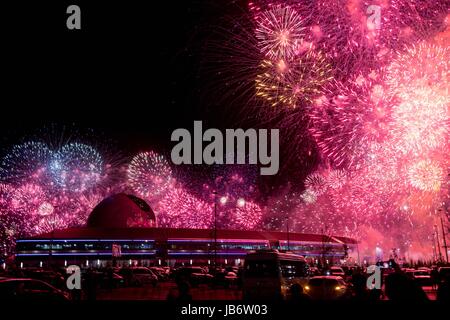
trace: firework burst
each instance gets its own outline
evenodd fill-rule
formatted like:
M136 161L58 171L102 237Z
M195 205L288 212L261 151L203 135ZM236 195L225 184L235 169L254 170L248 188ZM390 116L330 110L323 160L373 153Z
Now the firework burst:
M156 209L158 225L163 226L177 228L195 228L193 229L209 228L212 223L214 214L212 205L201 200L191 194L182 188L178 187L169 190L162 200L158 202Z
M232 210L231 218L235 224L235 228L240 229L249 230L253 230L258 227L261 221L262 217L262 211L259 205L249 201L244 201L246 202L242 205L237 204L234 210Z
M315 105L309 109L312 125L309 130L315 139L322 154L336 167L348 169L363 164L367 159L367 151L373 144L382 144L387 138L392 126L392 110L397 102L393 96L387 95L383 87L369 78L359 77L345 85L339 82L334 82L331 96L321 100Z
M51 151L45 144L38 142L32 141L13 146L10 152L2 160L0 168L0 174L1 180L15 183L33 178L38 180L46 175L47 165L52 155Z
M308 189L312 191L317 195L321 195L322 194L326 191L327 185L327 181L326 177L322 174L317 172L314 172L306 177L304 184L305 184L306 189Z
M305 35L304 21L300 14L292 7L283 5L270 6L270 9L260 13L257 17L257 25L255 33L261 52L272 61L290 60L296 55Z
M292 108L300 107L302 103L312 103L313 100L322 93L323 87L332 79L331 66L326 60L323 54L318 51L312 50L308 50L307 52L297 57L291 61L279 60L277 63L270 60L263 60L260 65L260 72L256 78L256 96L262 98L272 107L278 106Z
M54 154L49 164L49 168L56 184L65 190L69 190L72 192L82 192L92 187L100 182L103 172L104 166L102 157L94 148L88 145L80 143L71 143L64 146Z
M162 195L170 185L172 178L172 171L168 162L163 156L152 151L148 152L142 152L133 157L128 167L127 174L127 179L128 183L135 192L141 196L148 199Z
M444 178L444 171L438 164L433 162L429 160L421 160L411 166L408 171L408 176L410 184L414 187L420 190L427 191L432 191L436 192L440 190L440 187Z

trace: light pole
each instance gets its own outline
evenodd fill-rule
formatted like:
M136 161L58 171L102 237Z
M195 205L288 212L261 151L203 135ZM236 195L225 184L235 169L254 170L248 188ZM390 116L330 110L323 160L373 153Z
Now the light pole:
M436 224L434 225L436 238L438 251L439 257L439 261L441 262L443 261L441 249L439 238L438 229L437 225Z
M214 267L215 272L217 268L217 191L213 191L214 197L214 263L213 261Z
M290 251L290 238L289 221L289 215L287 215L286 218L286 225L287 241L287 251Z
M442 233L444 246L443 246L445 251L446 259L447 264L449 262L448 257L448 250L446 240L446 235L443 222L442 216L440 216L440 218ZM442 211L441 209L438 211Z
M49 213L51 216L51 220L49 217L51 228L51 236L49 248L49 252L48 267L51 268L52 266L52 252L53 248L54 232L56 221L56 210L57 206L52 206L52 209L50 213Z
M435 243L435 235L433 232L432 237L432 247L433 253L432 251L433 255L433 262L436 262L437 258Z

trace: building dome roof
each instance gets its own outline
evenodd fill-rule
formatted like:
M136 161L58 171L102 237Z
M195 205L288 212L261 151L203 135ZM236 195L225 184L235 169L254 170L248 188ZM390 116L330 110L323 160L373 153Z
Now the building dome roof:
M98 228L116 228L139 227L152 227L156 226L156 219L154 213L148 204L143 200L133 195L123 193L119 193L103 199L92 211L89 216L87 222L87 227Z

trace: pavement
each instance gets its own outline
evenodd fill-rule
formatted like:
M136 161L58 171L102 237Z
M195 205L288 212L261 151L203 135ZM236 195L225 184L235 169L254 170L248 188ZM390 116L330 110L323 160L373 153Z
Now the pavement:
M171 290L176 290L176 285L172 282L161 282L155 287L148 285L140 287L134 287L118 288L110 290L99 290L97 294L97 299L100 300L166 300ZM226 289L221 287L213 289L206 285L202 285L198 287L189 289L192 296L193 300L242 300L242 291L236 288L230 288Z
M134 287L118 288L110 290L102 289L97 292L97 300L166 300L171 290L176 290L176 284L171 281L169 282L164 282L158 283L156 287L149 285L138 287ZM211 288L206 285L201 285L198 287L189 289L192 296L193 300L242 300L242 291L237 288ZM436 300L436 291L431 287L422 287L430 300ZM387 300L385 296L382 299Z

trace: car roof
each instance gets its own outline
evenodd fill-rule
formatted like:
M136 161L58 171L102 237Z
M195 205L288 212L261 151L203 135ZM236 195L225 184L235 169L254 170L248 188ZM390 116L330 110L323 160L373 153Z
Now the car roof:
M311 280L314 279L330 279L339 280L343 280L342 277L338 276L333 276L329 275L331 276L315 276L311 278Z
M0 278L0 282L4 282L21 281L34 281L41 282L45 283L46 282L37 279L25 278L14 278L2 277L4 278Z

